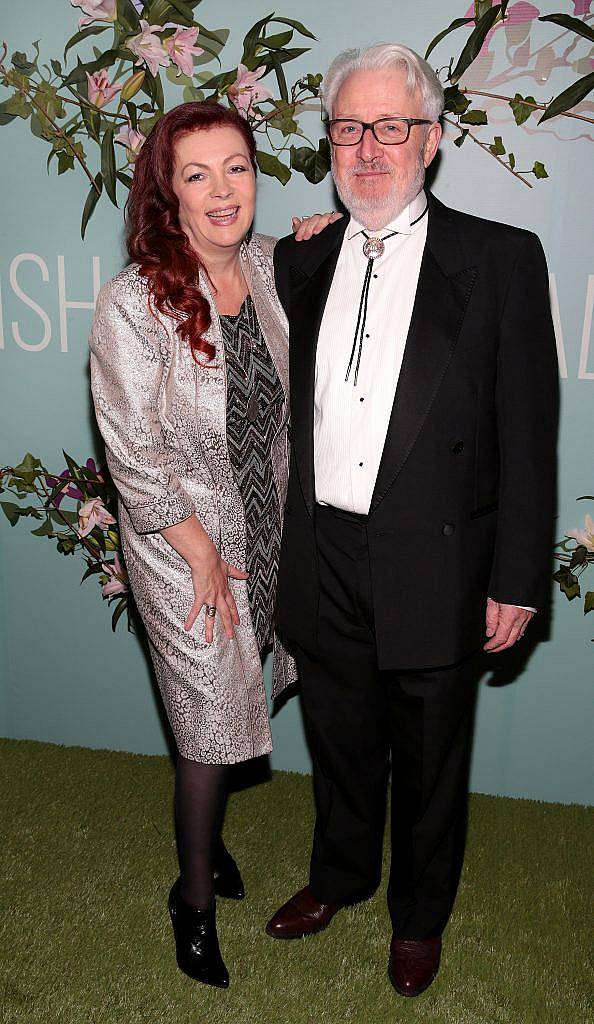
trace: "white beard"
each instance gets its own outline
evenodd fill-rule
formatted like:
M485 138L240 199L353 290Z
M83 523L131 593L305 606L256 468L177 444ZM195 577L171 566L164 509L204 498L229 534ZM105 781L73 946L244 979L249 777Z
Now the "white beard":
M425 178L425 168L422 155L420 152L416 172L411 180L404 182L398 180L398 170L391 164L378 163L365 166L389 171L392 177L392 187L388 194L376 197L364 197L354 191L348 178L340 183L335 172L334 159L332 153L332 173L336 189L343 204L355 220L366 228L375 231L379 230L395 219L412 201L422 189ZM353 170L349 170L349 175L353 175Z

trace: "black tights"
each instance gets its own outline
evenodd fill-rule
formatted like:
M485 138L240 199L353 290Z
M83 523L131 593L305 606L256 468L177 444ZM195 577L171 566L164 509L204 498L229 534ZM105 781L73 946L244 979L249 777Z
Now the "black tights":
M214 906L214 859L224 850L221 835L227 792L229 766L204 764L179 756L176 769L175 788L175 816L177 845L180 870L180 894L183 900L197 909L206 909Z

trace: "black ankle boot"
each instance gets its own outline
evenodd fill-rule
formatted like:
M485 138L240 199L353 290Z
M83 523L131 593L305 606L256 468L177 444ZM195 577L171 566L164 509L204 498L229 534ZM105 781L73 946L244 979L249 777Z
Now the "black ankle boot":
M241 901L245 896L245 890L242 878L236 863L224 846L217 853L215 857L214 874L215 895Z
M188 904L179 896L179 879L171 889L169 900L169 908L176 944L177 963L180 970L190 977L205 984L225 988L229 987L229 975L220 952L216 927L216 913L215 908L203 910L195 909Z

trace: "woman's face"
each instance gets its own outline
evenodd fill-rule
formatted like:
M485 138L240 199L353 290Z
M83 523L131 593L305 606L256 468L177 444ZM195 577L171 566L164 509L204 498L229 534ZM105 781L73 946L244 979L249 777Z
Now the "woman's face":
M224 251L238 247L253 222L255 205L256 183L247 148L240 132L229 125L197 130L178 139L174 147L174 170L172 188L179 201L179 223L195 249L207 259Z

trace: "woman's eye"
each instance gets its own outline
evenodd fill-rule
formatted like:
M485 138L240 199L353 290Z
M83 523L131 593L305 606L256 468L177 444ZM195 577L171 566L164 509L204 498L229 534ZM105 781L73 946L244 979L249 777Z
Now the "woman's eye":
M191 175L188 179L189 182L202 180L204 176L204 175L199 172L194 173L196 174Z
M230 168L230 169L232 173L241 172L245 171L246 169L244 165L236 165Z

